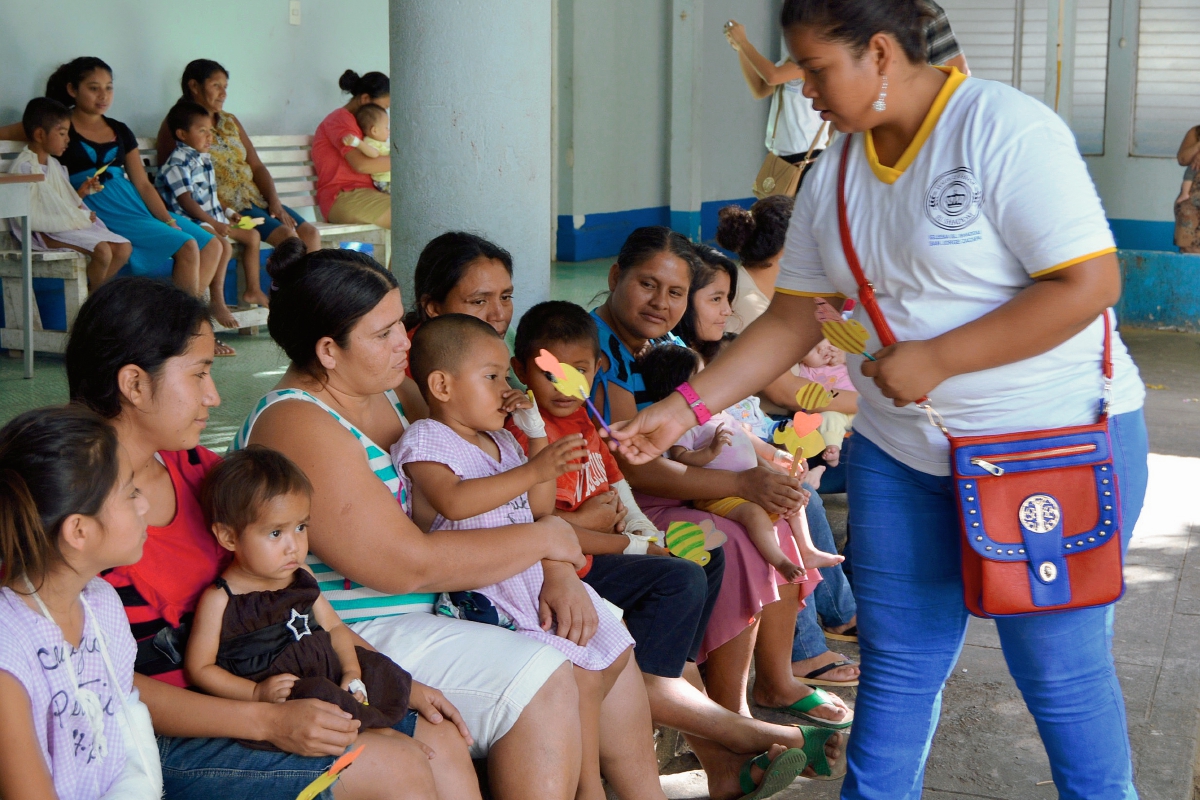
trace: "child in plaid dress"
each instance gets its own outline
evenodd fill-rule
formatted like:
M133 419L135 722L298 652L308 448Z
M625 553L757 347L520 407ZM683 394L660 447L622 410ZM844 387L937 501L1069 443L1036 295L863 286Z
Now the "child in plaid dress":
M423 530L471 530L533 523L536 518L553 514L558 475L579 470L588 453L582 437L573 433L548 445L540 414L526 395L507 386L508 352L505 342L487 323L467 315L449 314L426 321L415 334L410 358L415 380L429 406L431 418L414 422L391 451L396 467L407 475L413 487L413 518ZM584 752L579 796L603 797L599 768L599 722L601 702L628 661L634 639L591 588L583 584L599 618L596 632L589 640L578 634L566 639L539 613L544 568L537 562L518 575L476 591L512 621L517 631L559 649L572 660L579 693ZM528 462L512 434L503 428L510 411L529 437L531 458Z
M247 304L267 306L270 298L262 291L259 268L261 237L257 230L233 227L242 217L236 211L223 209L218 198L216 176L209 152L212 142L212 117L204 107L189 101L180 101L168 112L167 123L177 141L177 147L161 166L154 182L169 211L189 217L213 230L218 236L224 248L217 274L223 278L217 285L223 285L224 270L233 255L229 238L243 245L242 265L246 281L246 291L241 299ZM218 321L230 325L218 316Z

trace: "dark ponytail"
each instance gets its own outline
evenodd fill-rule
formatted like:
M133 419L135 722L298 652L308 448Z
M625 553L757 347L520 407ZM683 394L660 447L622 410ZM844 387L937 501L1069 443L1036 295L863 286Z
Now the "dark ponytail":
M716 241L721 247L737 253L742 261L749 269L761 265L773 258L783 250L794 203L793 199L785 195L772 195L757 201L749 210L736 206L727 206L719 209Z
M104 418L113 419L121 413L123 398L117 380L118 372L127 365L136 365L156 379L167 359L183 354L209 320L209 311L202 301L168 283L143 277L128 277L108 281L90 295L81 308L70 333L64 358L71 401L87 406Z
M360 76L352 70L346 70L339 79L338 84L342 91L357 97L366 94L373 100L390 95L390 82L388 76L382 72L372 71Z
M414 277L414 307L405 318L405 327L414 328L429 319L424 308L427 302L443 303L449 294L465 276L470 265L476 260L482 258L500 261L511 277L513 273L513 262L511 254L503 248L478 235L460 231L450 231L434 238L423 248L415 268Z
M268 329L272 338L283 350L297 369L319 380L324 379L324 370L317 359L315 349L321 339L328 337L344 350L348 345L351 332L360 319L376 307L389 292L399 287L394 275L369 256L352 250L324 249L308 253L301 239L291 237L277 246L268 261L266 268L272 279L271 304L268 319Z
M75 100L68 90L68 86L77 87L88 75L97 70L103 70L112 75L112 69L107 63L96 57L79 57L59 66L47 81L45 96L58 101L69 108L75 106Z
M193 94L188 84L194 80L200 88L205 82L216 73L223 73L228 79L229 73L220 63L207 59L196 59L187 64L182 74L181 81L181 100L193 102L199 102Z
M890 34L896 39L909 61L915 63L925 63L927 59L925 28L932 18L932 12L922 0L785 0L781 16L781 26L785 31L794 25L818 29L827 40L847 44L857 57L862 55L873 36L879 33Z
M95 413L79 405L25 411L0 430L0 584L23 594L27 590L22 578L28 577L36 589L49 570L65 561L57 543L63 520L74 514L97 516L119 478L118 440L114 429Z

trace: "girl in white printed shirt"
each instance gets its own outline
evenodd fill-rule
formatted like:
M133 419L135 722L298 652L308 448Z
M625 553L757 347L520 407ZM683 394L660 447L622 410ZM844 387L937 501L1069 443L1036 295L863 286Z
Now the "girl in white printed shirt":
M105 570L139 561L147 529L144 516L149 506L133 484L133 471L126 452L118 447L116 431L92 411L73 405L25 412L0 430L0 556L4 565L0 591L0 771L0 796L11 798L57 798L61 800L151 800L162 795L162 782L149 717L132 686L136 647L117 591L97 575Z

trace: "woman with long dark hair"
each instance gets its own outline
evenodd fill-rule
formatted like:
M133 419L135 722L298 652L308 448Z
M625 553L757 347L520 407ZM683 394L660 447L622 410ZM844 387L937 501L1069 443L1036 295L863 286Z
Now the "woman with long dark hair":
M1138 372L1105 313L1120 297L1120 272L1104 212L1068 126L1043 105L1012 88L929 65L925 59L923 6L916 0L786 0L781 17L790 52L806 72L805 92L844 136L817 164L797 202L770 308L683 391L644 411L616 432L627 459L651 461L704 415L766 385L821 340L814 297L857 296L864 302L854 316L871 334L862 354L849 355L850 371L861 399L847 481L854 522L855 587L862 669L844 798L919 798L943 687L964 642L968 616L961 552L976 545L961 531L959 500L969 505L1002 468L973 467L982 478L954 480L947 438L913 402L931 403L942 427L958 437L1048 430L1096 423L1098 408L1107 410L1104 443L1112 464L1097 465L1092 509L1098 532L1074 538L1090 524L1088 514L1053 512L1071 499L1062 479L1047 475L1044 498L1020 519L995 519L987 508L963 507L962 517L1049 535L1038 546L1087 549L1119 526L1126 547L1146 493L1147 440ZM1111 654L1112 606L1066 609L1039 594L1059 578L1081 585L1047 562L1015 562L1019 579L1049 613L995 619L1008 667L1038 725L1060 797L1101 800L1136 797L1123 701ZM1111 380L1105 379L1106 341L1111 347Z

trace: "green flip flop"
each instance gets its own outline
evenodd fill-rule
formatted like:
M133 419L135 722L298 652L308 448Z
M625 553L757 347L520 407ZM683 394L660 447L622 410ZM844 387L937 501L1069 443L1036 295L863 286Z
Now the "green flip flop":
M803 749L808 765L812 766L816 780L837 780L845 775L847 765L844 746L840 758L836 759L831 763L825 750L826 743L833 736L840 732L830 728L801 725L797 725L806 739Z
M792 748L783 752L772 761L769 756L769 752L765 752L747 761L743 766L739 775L739 786L745 794L738 800L758 800L769 797L790 786L806 767L808 762L805 751L797 748ZM751 769L754 765L765 771L757 787L751 776Z
M773 709L799 718L816 726L837 730L843 730L850 727L853 723L853 713L845 720L837 722L812 715L808 712L817 707L827 703L832 704L832 697L822 689L815 687L811 693L789 706Z

